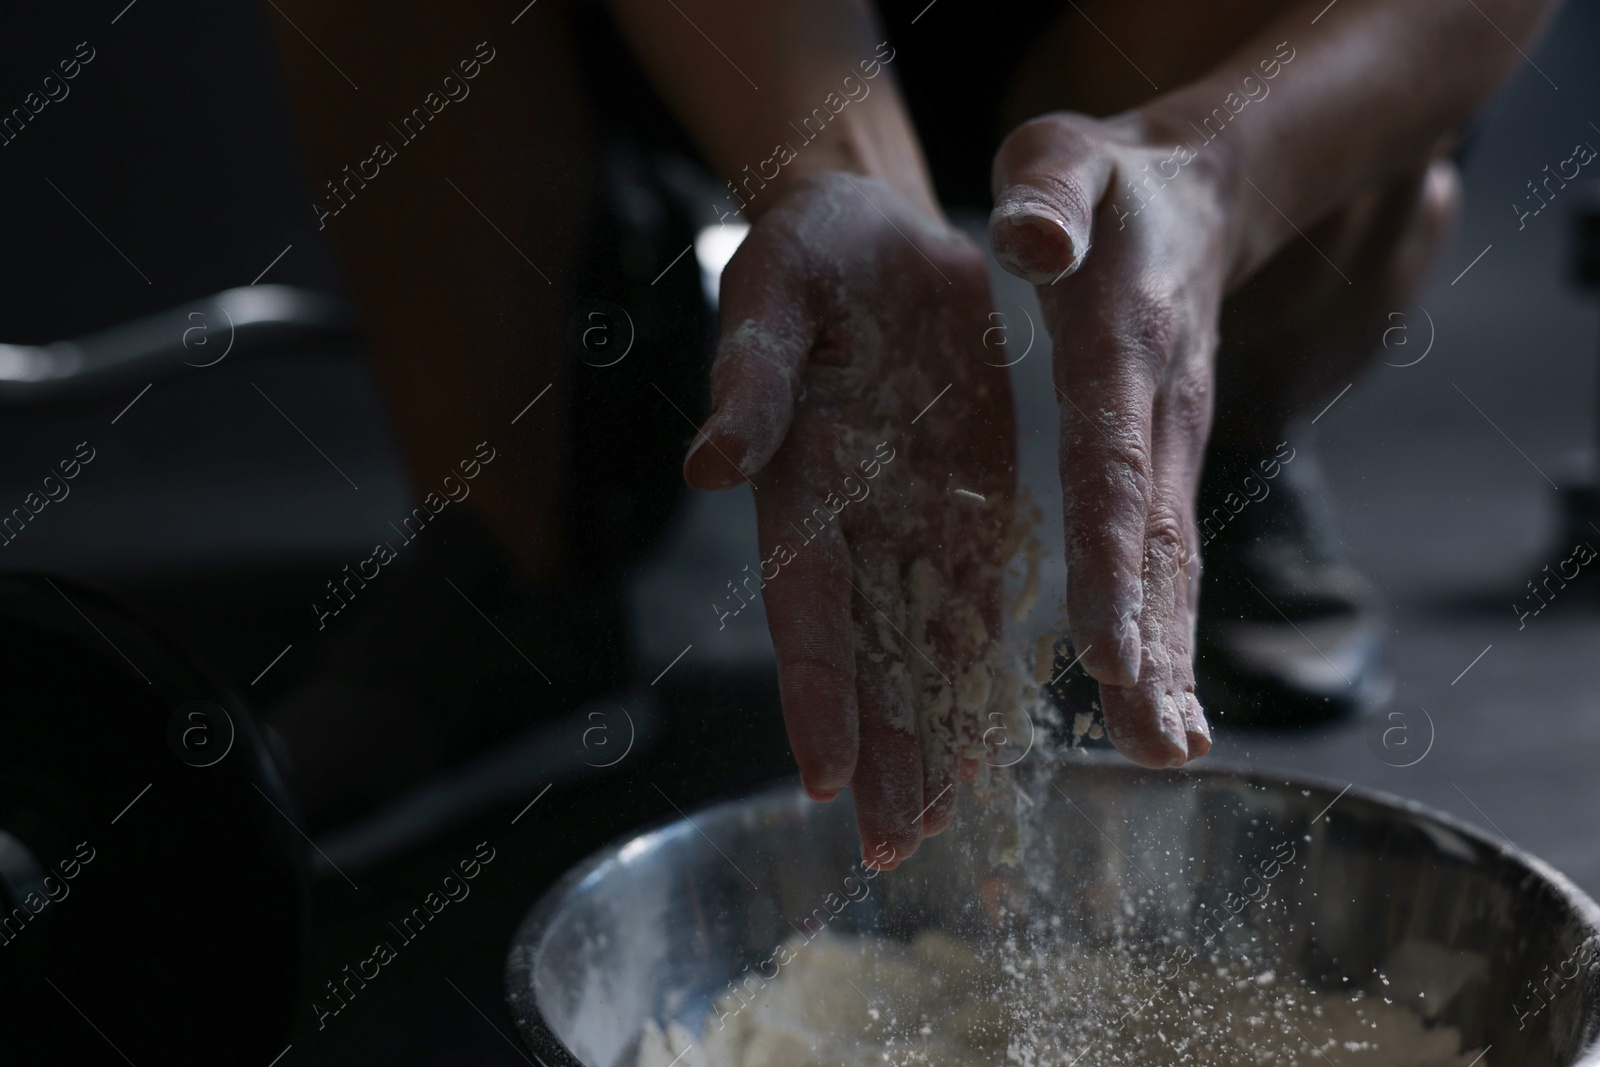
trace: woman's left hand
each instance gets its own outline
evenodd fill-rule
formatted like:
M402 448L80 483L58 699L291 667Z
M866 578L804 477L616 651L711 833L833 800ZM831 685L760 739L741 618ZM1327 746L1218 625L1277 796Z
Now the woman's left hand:
M1194 500L1210 423L1220 307L1232 260L1231 172L1221 146L1203 145L1199 151L1153 136L1138 119L1101 120L1061 112L1030 121L1011 134L997 156L991 238L1005 268L1035 283L1055 348L1054 375L1061 406L1060 474L1064 500L1070 632L1086 671L1099 681L1108 735L1123 755L1144 766L1178 766L1210 749L1209 729L1194 692L1192 641L1200 573Z

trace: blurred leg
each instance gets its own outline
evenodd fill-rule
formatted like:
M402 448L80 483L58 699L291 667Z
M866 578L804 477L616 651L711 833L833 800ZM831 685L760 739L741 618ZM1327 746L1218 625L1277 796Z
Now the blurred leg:
M563 329L582 238L592 210L587 112L561 0L543 0L512 27L506 5L476 0L455 3L275 0L262 11L273 27L305 146L317 210L336 245L370 346L374 371L401 444L416 501L447 491L444 480L486 440L496 453L460 506L447 509L404 554L406 571L366 594L357 617L332 624L318 647L326 662L317 676L274 709L273 722L292 750L296 796L314 832L359 814L536 720L569 711L617 660L608 641L597 638L580 661L557 649L557 634L594 634L607 620L593 610L576 618L572 603L551 591L568 578L572 396ZM503 553L541 595L520 598L499 560ZM481 610L519 651L507 648L477 614Z
M1388 315L1404 311L1459 212L1460 178L1453 161L1435 157L1340 209L1283 250L1224 305L1213 440L1218 447L1267 455L1286 437L1290 421L1297 415L1313 416L1379 355L1382 333L1397 322Z
M418 497L431 491L486 439L499 453L488 476L475 481L466 503L531 579L556 578L561 567L568 434L564 323L575 252L590 210L592 182L586 116L561 0L544 0L512 26L506 5L478 0L454 3L278 0L262 11L274 28L308 156L311 181L320 203L337 212L324 220L338 247ZM549 384L554 387L513 427L510 421ZM367 163L382 144L394 154L386 163ZM470 80L458 66L463 59L478 64Z

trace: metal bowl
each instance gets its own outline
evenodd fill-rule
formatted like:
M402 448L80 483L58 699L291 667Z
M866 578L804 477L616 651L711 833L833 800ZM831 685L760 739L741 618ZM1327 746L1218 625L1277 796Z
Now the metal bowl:
M1394 797L1270 774L1211 767L1201 771L1157 772L1093 758L1072 761L1041 781L1027 823L1035 830L1020 868L994 867L991 854L1003 821L967 805L951 830L927 842L899 870L865 879L849 800L819 805L791 785L722 804L604 849L561 878L530 911L513 940L507 964L508 1003L525 1040L547 1067L627 1067L645 1020L677 1020L698 1033L716 998L789 938L818 927L904 939L929 927L971 937L993 929L990 908L998 884L1012 908L1055 916L1082 939L1109 943L1185 934L1201 940L1205 916L1232 915L1223 939L1253 940L1275 966L1321 985L1365 988L1427 1010L1429 1018L1458 1027L1468 1048L1493 1046L1488 1062L1526 1067L1600 1067L1600 907L1549 866L1450 818ZM1269 900L1248 887L1275 871Z

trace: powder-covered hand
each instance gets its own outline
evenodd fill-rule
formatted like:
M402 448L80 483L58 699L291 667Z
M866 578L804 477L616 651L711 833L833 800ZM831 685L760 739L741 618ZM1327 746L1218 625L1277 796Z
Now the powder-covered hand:
M776 655L788 735L808 793L823 800L850 786L866 861L888 869L905 860L923 837L949 824L960 777L972 775L989 719L1006 687L997 644L1003 571L1021 536L1014 519L1015 428L1008 374L983 344L991 303L984 258L970 241L881 181L831 171L798 181L756 224L722 275L720 336L712 377L714 410L685 460L685 480L698 489L724 489L749 481L755 486L764 598Z
M1208 159L1150 135L1133 121L1102 121L1071 114L1053 114L1028 122L1012 133L997 156L991 236L996 253L1008 270L1035 283L1054 344L1054 375L1061 408L1060 473L1064 499L1070 631L1086 671L1099 681L1107 732L1122 754L1143 766L1178 766L1207 752L1210 734L1193 688L1192 638L1200 573L1194 502L1210 421L1220 305L1229 270L1230 215L1221 147Z

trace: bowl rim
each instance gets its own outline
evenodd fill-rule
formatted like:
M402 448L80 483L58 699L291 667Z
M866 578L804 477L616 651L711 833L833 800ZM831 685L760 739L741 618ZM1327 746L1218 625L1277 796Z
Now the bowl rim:
M752 791L708 802L686 813L664 816L611 839L560 876L540 896L518 924L510 943L504 973L506 1005L525 1044L543 1067L586 1067L551 1029L533 998L531 978L550 925L573 890L636 843L659 838L680 827L698 828L694 820L743 805L778 799L811 801L798 784L798 775L789 775ZM1453 815L1387 791L1313 774L1242 765L1221 760L1192 768L1152 769L1133 764L1117 753L1083 750L1072 758L1126 773L1172 778L1225 778L1265 787L1312 788L1334 796L1334 802L1346 796L1425 818L1486 848L1513 867L1540 877L1556 891L1588 926L1591 939L1600 939L1600 905L1558 869L1515 845ZM1600 1067L1600 1038L1599 1034L1580 1050L1571 1067ZM1591 1017L1600 1012L1599 1002L1585 1013ZM1076 764L1067 762L1056 769L1067 772Z

